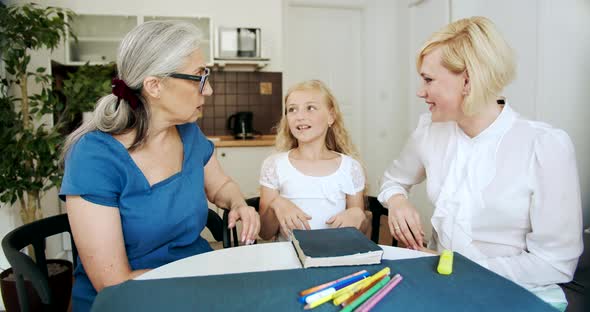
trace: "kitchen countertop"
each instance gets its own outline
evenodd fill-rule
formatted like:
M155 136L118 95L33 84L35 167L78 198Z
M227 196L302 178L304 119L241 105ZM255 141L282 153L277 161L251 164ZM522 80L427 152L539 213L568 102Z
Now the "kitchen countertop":
M275 143L275 135L259 135L252 139L243 140L239 139L236 139L232 136L208 136L208 139L212 141L216 147L246 147L269 146L273 146Z

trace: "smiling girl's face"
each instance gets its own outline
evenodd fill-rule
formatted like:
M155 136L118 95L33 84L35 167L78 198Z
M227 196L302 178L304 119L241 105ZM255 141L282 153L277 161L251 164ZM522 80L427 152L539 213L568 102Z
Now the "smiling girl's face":
M325 141L325 137L329 127L334 121L333 113L328 106L324 97L321 92L312 90L293 91L286 100L286 116L290 131L294 137L298 140L299 144L312 142L318 140Z

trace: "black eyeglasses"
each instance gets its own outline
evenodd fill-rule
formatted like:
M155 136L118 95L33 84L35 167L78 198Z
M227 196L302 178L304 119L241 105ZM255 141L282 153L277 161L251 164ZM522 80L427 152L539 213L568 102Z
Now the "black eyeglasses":
M169 75L169 77L187 80L195 81L200 83L199 86L199 91L202 95L203 94L203 90L207 80L210 73L210 69L209 68L205 68L205 74L203 75L194 75L178 73L173 73Z

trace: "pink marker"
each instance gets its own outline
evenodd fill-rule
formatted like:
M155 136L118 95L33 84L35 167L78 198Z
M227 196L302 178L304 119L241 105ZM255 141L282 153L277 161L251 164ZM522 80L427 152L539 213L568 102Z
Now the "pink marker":
M356 312L368 312L395 287L400 283L403 278L400 274L396 274L387 284L374 295L365 302L354 311Z

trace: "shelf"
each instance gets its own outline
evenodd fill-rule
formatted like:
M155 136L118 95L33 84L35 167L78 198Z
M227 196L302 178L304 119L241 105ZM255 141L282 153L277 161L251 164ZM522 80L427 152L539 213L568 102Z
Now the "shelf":
M257 69L260 69L266 66L270 63L270 59L265 58L263 59L221 59L215 58L214 63L215 67L218 67L222 69L228 66L240 66L253 67Z
M80 37L76 38L78 39L77 41L81 43L84 42L113 42L117 43L121 42L123 38L117 37ZM72 38L70 38L71 43L76 41Z
M113 61L92 61L88 62L82 61L69 61L62 65L73 66L82 66L86 64L87 63L90 65L107 65L113 63Z

